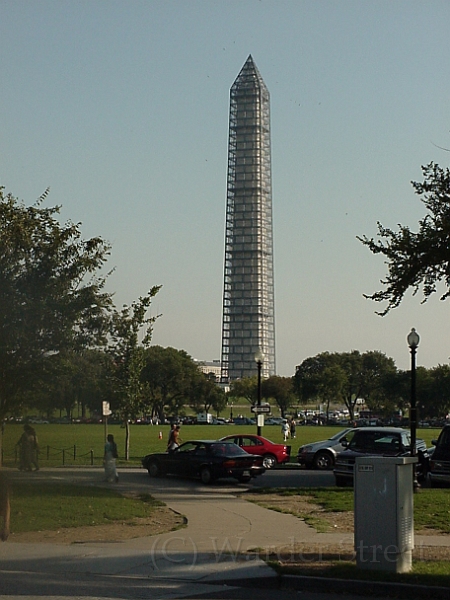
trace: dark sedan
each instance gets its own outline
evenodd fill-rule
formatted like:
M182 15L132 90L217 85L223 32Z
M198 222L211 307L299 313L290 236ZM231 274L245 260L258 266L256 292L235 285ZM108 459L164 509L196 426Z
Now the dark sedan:
M349 443L342 442L346 449L337 456L334 470L335 482L337 486L353 485L354 467L357 456L390 456L395 457L411 455L411 448L410 431L401 428L387 427L365 427L356 430ZM420 479L424 479L428 471L429 456L424 440L417 440L416 444L418 461L417 474Z
M142 464L152 478L169 474L195 478L199 477L205 485L219 478L234 478L241 482L247 482L252 478L264 473L263 457L249 454L232 442L205 440L186 441L175 450L171 452L149 454L142 459Z
M428 475L428 482L431 487L442 485L440 484L450 485L450 425L446 425L442 430L437 440L433 440L434 449L430 458L430 471Z

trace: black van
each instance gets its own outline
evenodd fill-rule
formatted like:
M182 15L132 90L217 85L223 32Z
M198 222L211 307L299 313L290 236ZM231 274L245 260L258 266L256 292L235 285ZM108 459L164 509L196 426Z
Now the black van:
M435 447L430 459L430 468L427 479L428 483L430 487L437 486L443 483L450 485L450 424L444 426L437 440L432 440L432 443Z

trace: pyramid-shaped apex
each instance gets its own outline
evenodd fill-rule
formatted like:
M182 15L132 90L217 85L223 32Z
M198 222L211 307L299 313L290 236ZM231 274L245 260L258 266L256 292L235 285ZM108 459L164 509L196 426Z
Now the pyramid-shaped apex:
M232 87L240 87L259 86L263 88L267 89L263 79L259 71L254 62L252 55L250 54L241 70Z

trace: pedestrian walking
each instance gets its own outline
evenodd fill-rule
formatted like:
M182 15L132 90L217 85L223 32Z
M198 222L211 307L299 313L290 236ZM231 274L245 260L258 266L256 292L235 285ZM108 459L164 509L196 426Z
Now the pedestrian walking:
M34 470L37 471L39 470L39 466L38 461L40 449L39 448L38 440L35 429L29 425L28 429L29 441L31 450L30 451L30 455L31 465L34 466Z
M180 432L180 425L174 425L173 428L170 433L168 443L168 452L172 452L177 448L179 447L181 440L179 436Z
M176 425L177 424L173 423L172 422L168 438L167 445L167 452L169 452L171 451L171 447L174 442L174 433Z
M105 445L104 454L104 463L105 477L107 482L111 483L116 482L116 484L119 480L116 468L116 460L118 457L117 445L114 440L114 436L111 434L107 434L107 441Z
M283 436L284 442L286 442L288 438L290 430L290 427L288 421L285 419L282 424L281 427L281 431Z
M19 449L19 470L24 471L33 471L32 467L34 466L35 470L39 470L38 461L39 448L35 430L28 423L23 428L24 430L19 440L16 445Z
M292 439L295 439L296 437L296 423L295 419L292 419L290 425L290 435Z

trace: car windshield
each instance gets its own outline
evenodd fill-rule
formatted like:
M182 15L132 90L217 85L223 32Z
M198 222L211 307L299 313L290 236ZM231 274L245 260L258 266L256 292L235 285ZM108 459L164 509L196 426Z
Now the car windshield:
M197 448L197 444L196 444L192 442L187 442L175 449L175 452L180 454L182 453L195 451Z
M441 434L440 434L438 442L438 446L450 446L450 428L447 428L443 429Z
M355 434L348 447L351 449L356 450L373 451L377 453L381 453L385 451L395 451L400 449L401 436L396 433L381 431L360 431Z
M345 436L348 432L352 431L352 429L348 428L349 429L345 429L339 432L333 436L328 439L333 441L338 440Z
M211 445L211 451L213 455L220 456L235 456L239 455L246 454L240 447L233 443L221 442L223 443L216 443Z

